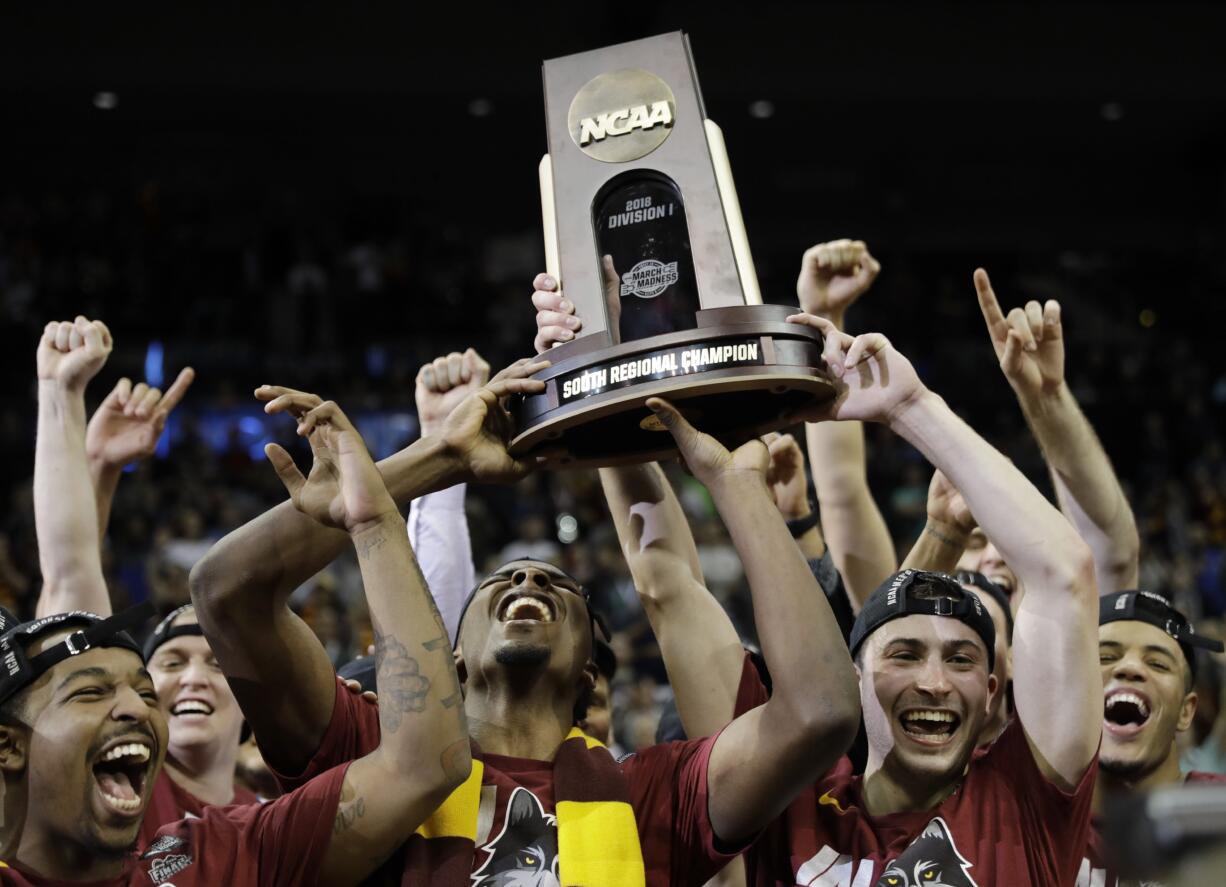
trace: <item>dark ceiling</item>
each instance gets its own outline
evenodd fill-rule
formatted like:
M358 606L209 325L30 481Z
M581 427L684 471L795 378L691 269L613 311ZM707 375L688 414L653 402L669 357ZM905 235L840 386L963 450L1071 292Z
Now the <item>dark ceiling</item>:
M544 146L539 60L681 27L690 33L709 113L724 127L751 238L790 248L841 232L907 241L915 248L1118 249L1162 242L1209 245L1221 238L1226 200L1226 4L1136 3L651 3L602 1L585 3L451 4L212 5L189 13L182 4L80 4L71 12L37 3L6 9L0 29L0 101L6 151L14 154L26 182L63 181L154 169L169 178L188 168L193 176L251 187L305 175L340 194L396 194L431 206L441 218L486 216L491 231L537 224L535 163ZM119 105L103 112L92 105L97 91L114 91ZM773 103L773 117L754 119L748 106L759 99ZM474 101L486 101L487 116L470 114Z

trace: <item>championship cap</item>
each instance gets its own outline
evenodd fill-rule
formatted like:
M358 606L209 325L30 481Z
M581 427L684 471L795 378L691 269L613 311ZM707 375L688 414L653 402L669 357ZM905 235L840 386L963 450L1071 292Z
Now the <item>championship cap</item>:
M1142 590L1131 590L1100 597L1099 626L1118 621L1139 621L1155 626L1177 641L1188 663L1192 677L1196 676L1197 664L1194 647L1220 653L1226 649L1222 641L1195 634L1193 626L1182 613L1175 609L1167 599L1156 593Z
M141 648L125 630L145 622L155 612L152 603L147 602L105 618L86 611L69 611L14 625L0 635L0 661L3 665L0 675L0 705L7 701L61 661L96 647L118 647L130 650L145 661ZM77 625L78 630L34 656L27 656L26 647L40 636L56 629ZM2 616L12 618L6 611Z
M0 605L0 635L2 635L15 626L19 624L20 620L10 611L6 608Z
M866 638L886 622L909 615L931 615L955 619L964 623L979 635L986 647L989 673L993 670L995 662L995 629L990 615L976 594L966 589L952 576L942 573L906 569L890 577L872 593L857 616L850 637L850 652L854 658Z

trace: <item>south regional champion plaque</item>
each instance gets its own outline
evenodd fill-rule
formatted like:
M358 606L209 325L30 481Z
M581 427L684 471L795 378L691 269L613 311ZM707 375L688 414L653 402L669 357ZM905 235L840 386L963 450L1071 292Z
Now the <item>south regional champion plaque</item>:
M567 452L572 464L605 465L661 458L674 452L673 441L643 403L650 396L668 397L698 427L731 445L787 424L787 413L834 393L815 330L784 321L796 308L762 303L721 132L705 115L687 36L673 33L547 61L543 65L549 152L540 167L547 272L556 277L584 323L580 335L548 353L553 366L537 375L547 386L544 393L524 397L516 406L517 431L510 448L517 456L542 447Z

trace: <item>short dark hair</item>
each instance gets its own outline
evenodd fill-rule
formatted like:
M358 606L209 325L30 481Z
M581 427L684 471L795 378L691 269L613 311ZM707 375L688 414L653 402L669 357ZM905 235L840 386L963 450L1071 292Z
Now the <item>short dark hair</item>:
M608 681L612 682L616 673L618 666L616 653L609 644L599 638L595 638L592 658L600 674L604 676Z
M26 687L0 705L0 726L21 727L29 728L29 713L28 704L29 688Z
M573 709L573 719L572 723L576 725L581 723L587 718L588 712L594 697L594 687L585 683L581 687Z

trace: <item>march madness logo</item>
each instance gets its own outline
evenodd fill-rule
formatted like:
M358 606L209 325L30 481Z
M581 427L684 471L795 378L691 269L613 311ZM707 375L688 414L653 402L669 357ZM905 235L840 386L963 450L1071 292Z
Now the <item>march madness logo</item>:
M634 265L622 278L620 292L621 297L632 295L645 299L655 298L671 285L679 280L678 263L674 261L666 264L654 259L646 259Z

